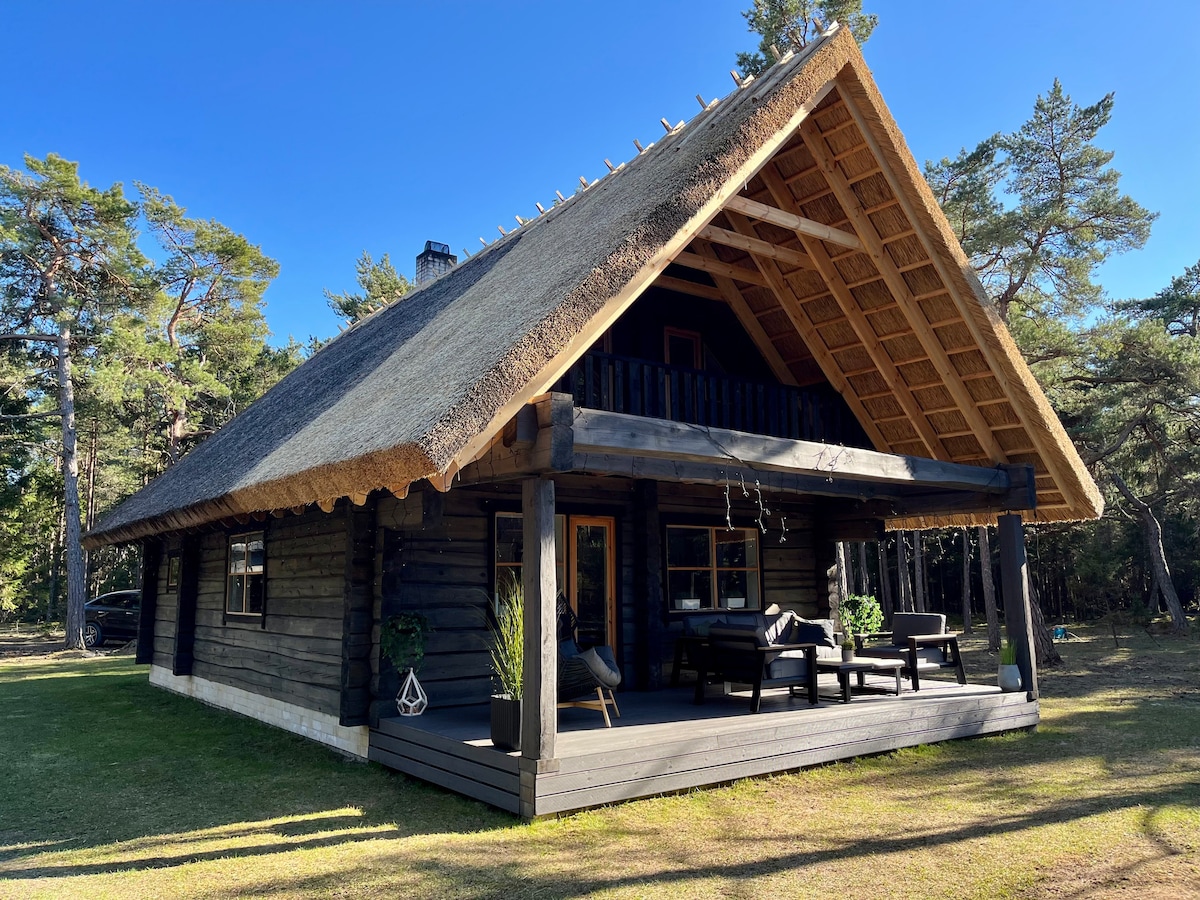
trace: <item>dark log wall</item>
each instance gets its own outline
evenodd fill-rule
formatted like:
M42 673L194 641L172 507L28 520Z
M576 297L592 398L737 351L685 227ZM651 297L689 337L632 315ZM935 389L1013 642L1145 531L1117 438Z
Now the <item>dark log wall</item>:
M266 533L266 617L241 619L224 616L227 533L223 531L183 537L184 554L192 545L199 560L191 655L191 674L318 711L343 716L343 692L353 698L358 687L357 717L364 718L366 675L362 658L374 651L362 644L369 640L371 567L374 538L359 509L348 519L344 501L329 515L313 509L301 515L268 520L260 526ZM174 670L179 609L178 591L166 589L167 555L181 545L177 538L165 551L158 579L159 590L154 633L154 664ZM343 625L351 622L352 665L343 670ZM345 550L349 542L360 548L348 568ZM347 591L355 579L363 583L347 604Z
M488 619L489 598L492 587L490 529L495 511L520 511L520 485L515 483L482 487L456 487L446 494L416 489L404 501L385 496L378 504L376 622L403 610L424 611L433 627L420 677L434 707L483 702L491 691ZM646 532L675 522L723 524L727 513L721 488L661 483L653 486L621 478L556 477L556 504L559 514L609 516L615 518L620 640L615 648L628 688L655 688L669 677L675 637L682 629L681 615L668 613L663 599L661 535ZM827 609L819 584L814 532L814 504L806 498L765 497L771 512L762 544L764 604L775 603L811 617ZM389 665L375 658L372 682L375 716L390 714L399 679ZM731 514L735 527L754 526L759 507L736 486L731 493ZM646 507L657 502L656 513Z

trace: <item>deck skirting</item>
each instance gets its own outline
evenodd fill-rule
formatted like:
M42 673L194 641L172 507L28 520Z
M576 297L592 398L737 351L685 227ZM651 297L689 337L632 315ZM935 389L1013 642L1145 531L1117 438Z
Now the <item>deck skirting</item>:
M441 711L414 719L383 719L371 733L370 758L399 771L528 818L565 813L609 803L703 787L917 745L1032 727L1039 722L1039 706L1023 693L1003 693L993 687L940 685L898 697L860 697L847 704L822 701L819 707L781 699L758 715L749 714L742 702L729 697L697 708L679 697L632 693L621 695L622 716L611 730L578 715L560 722L555 770L527 776L522 797L520 754L500 752L491 746L482 714L469 709Z

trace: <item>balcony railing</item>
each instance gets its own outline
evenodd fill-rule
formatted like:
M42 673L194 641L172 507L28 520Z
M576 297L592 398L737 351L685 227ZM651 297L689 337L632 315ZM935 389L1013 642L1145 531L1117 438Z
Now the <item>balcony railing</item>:
M593 351L576 363L556 388L571 393L577 406L786 438L855 446L868 446L862 430L836 393L829 389L809 389L759 382Z

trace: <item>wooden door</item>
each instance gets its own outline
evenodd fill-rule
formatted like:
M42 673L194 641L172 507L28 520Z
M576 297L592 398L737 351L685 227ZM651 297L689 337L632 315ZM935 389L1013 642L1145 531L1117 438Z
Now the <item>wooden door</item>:
M583 646L608 645L616 650L617 638L616 622L615 519L607 517L571 516L568 523L569 546L569 600L578 618L578 641Z

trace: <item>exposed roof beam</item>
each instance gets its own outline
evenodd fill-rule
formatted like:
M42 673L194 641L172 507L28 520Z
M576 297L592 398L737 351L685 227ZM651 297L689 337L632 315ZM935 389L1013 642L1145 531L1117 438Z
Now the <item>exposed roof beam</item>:
M793 386L797 385L797 381L791 370L766 332L757 316L739 290L733 280L713 273L712 277L721 295L733 311L778 380L782 383ZM698 245L698 252L704 256L716 252L708 245Z
M891 389L892 394L906 414L917 434L931 456L940 459L949 459L951 455L941 440L863 312L821 243L808 240L801 235L801 239L818 265L826 286L869 357ZM776 203L785 204L793 202L791 192L774 167L767 167L759 173Z
M810 256L806 253L782 247L761 239L747 236L715 226L710 225L701 229L698 236L712 242L743 250L806 269L815 270L816 266Z
M711 300L721 302L726 300L721 291L716 287L666 275L660 275L650 287L663 289Z
M833 158L823 137L800 130L800 136L820 167L844 212L862 238L866 249L909 326L920 341L947 389L956 402L958 409L970 426L977 441L994 464L1007 462L1007 455L1000 446L991 428L983 417L935 332L928 322L899 270L884 246L881 238Z
M686 251L681 251L670 261L679 265L713 274L717 274L750 284L766 287L767 281L760 272L744 267L734 265Z
M737 195L729 199L725 205L725 209L739 212L749 217L783 227L804 235L856 250L863 250L863 244L857 236L784 210Z

